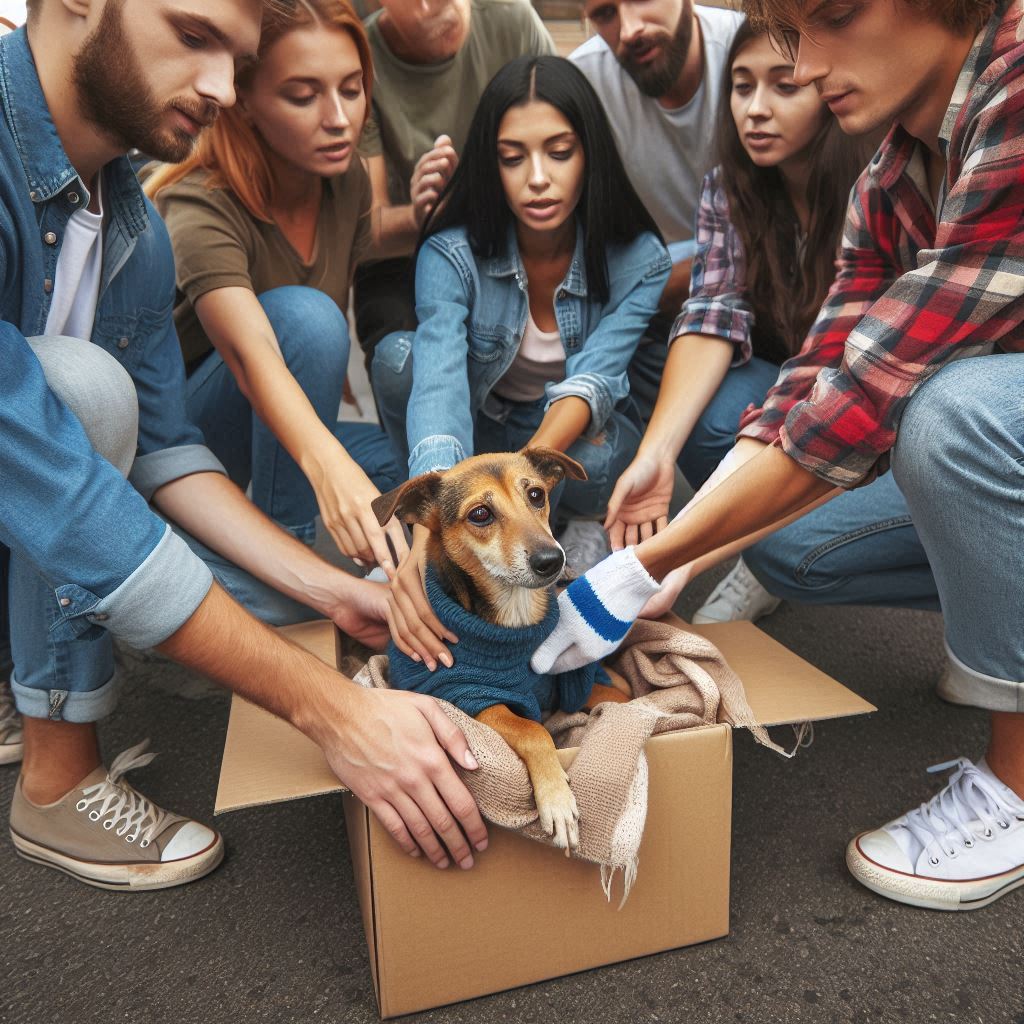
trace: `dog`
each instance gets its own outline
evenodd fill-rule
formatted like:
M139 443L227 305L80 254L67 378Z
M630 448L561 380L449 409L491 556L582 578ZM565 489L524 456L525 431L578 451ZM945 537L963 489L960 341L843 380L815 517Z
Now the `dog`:
M429 584L436 581L444 595L465 612L501 630L527 630L550 619L555 584L565 568L565 555L549 527L549 494L565 478L586 480L584 468L562 452L547 447L528 447L518 452L473 456L446 471L426 473L375 499L371 507L381 526L394 515L406 523L422 525L430 531L426 554ZM567 855L578 845L578 810L550 734L540 722L511 711L512 692L502 704L499 682L482 697L475 694L460 708L498 732L527 766L542 828ZM622 679L603 672L614 685L576 680L591 691L579 702L589 710L604 701L628 701L628 687ZM443 679L444 667L431 677L421 665L414 668L421 680ZM465 687L446 697L458 706ZM527 672L532 649L523 652L523 672ZM396 649L392 648L392 682L395 686ZM477 712L474 702L491 702Z

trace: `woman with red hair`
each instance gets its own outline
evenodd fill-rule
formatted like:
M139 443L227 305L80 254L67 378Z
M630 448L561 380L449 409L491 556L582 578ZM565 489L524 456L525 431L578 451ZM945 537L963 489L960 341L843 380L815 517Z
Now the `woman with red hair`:
M298 0L266 11L257 60L239 71L236 79L237 105L221 113L184 165L159 167L146 184L167 225L175 254L179 300L175 316L188 374L188 412L234 480L244 487L251 480L253 502L300 539L313 543L317 510L344 554L392 570L387 535L401 556L406 542L396 521L381 530L370 510L371 500L403 479L385 435L377 426L336 422L348 363L349 335L345 313L354 266L367 254L382 255L372 226L370 181L356 149L368 110L373 68L365 31L347 0ZM195 131L213 112L182 109L182 131Z

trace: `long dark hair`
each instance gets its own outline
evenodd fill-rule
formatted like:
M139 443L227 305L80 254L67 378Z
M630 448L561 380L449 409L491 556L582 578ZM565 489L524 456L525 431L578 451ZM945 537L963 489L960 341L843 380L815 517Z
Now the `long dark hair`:
M721 179L729 203L730 219L742 242L746 261L746 292L755 313L753 342L758 355L779 363L799 350L835 276L835 262L851 187L870 156L870 146L844 135L834 117L824 110L821 127L810 144L807 195L810 217L805 244L799 249L800 225L778 167L756 167L743 147L731 110L732 66L742 47L766 33L745 21L737 31L726 62L716 132L716 153Z
M584 233L584 249L588 291L599 303L608 301L607 245L629 242L646 230L661 239L659 230L628 179L599 98L582 72L567 59L551 56L525 56L510 61L494 77L482 94L472 121L458 167L423 230L422 240L449 227L465 227L473 253L479 258L491 258L504 253L513 215L506 201L499 171L497 139L500 123L508 109L536 100L551 104L567 119L580 141L584 155L584 184L575 213Z

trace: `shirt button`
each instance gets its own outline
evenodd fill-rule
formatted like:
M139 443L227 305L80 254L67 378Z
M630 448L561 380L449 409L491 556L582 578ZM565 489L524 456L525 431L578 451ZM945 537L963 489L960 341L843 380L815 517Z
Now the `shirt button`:
M122 350L126 349L130 343L129 339L126 337L121 337L117 343L117 347Z
M37 192L33 190L34 191L30 191L29 196L30 200L35 201L37 197Z
M559 289L558 294L558 299L564 299L567 294L566 290L564 289Z
M68 597L60 598L59 602L62 607L67 607L71 605L71 601Z
M53 288L53 280L48 278L44 280L43 285L44 292L48 294L52 292Z
M67 197L70 204L73 205L77 205L80 201L80 197L78 193L74 192L69 192Z
M57 236L54 232L50 231L45 233L43 237L43 241L48 245L55 245L57 241Z
M102 622L108 620L109 615L105 613L97 613L89 616L92 621L97 622Z

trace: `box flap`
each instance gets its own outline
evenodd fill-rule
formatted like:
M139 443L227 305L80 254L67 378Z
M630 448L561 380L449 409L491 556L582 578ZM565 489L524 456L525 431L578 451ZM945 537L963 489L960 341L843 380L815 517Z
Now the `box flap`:
M343 790L316 744L286 722L236 696L232 704L214 813ZM840 717L874 711L874 707L796 655L749 622L691 626L670 615L669 620L708 638L720 649L743 682L756 721L767 726ZM334 624L323 621L282 628L281 632L332 666L336 664Z
M232 701L214 813L330 792L344 791L344 787L330 769L322 752L316 744L287 722L235 695ZM335 629L332 622L324 620L284 627L278 631L332 667L336 665Z
M672 617L681 627L702 635L716 645L743 683L747 698L756 722L765 726L824 720L876 711L875 707L826 674L805 661L749 622L735 622L704 625L691 625Z

